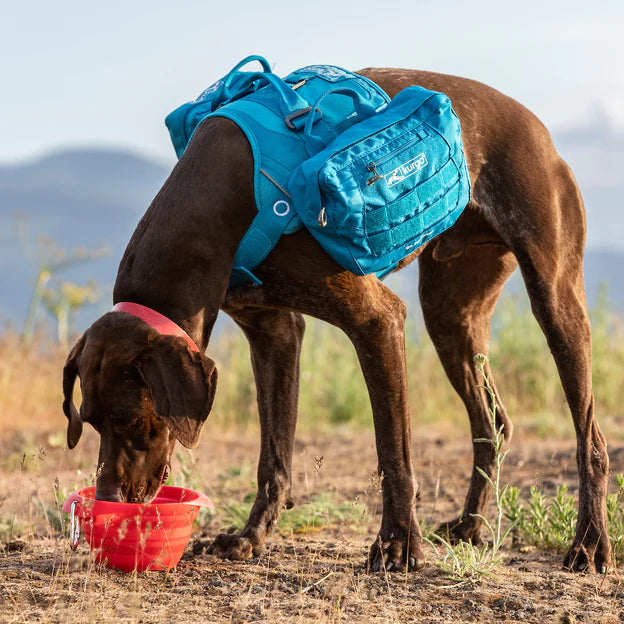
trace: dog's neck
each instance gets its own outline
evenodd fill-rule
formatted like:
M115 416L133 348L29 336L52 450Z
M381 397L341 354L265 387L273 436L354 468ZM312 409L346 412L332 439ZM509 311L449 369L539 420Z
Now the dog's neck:
M225 297L238 244L256 214L253 190L253 157L245 136L236 125L226 119L215 118L208 120L199 127L187 149L136 228L121 261L113 294L114 302L129 301L149 307L172 320L186 331L202 350L206 348L216 317Z

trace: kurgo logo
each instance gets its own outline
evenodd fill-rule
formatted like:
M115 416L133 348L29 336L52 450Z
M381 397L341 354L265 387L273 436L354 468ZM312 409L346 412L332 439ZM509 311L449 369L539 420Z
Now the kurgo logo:
M389 173L384 176L388 187L391 187L416 173L427 166L428 162L425 154L423 152L414 158L402 164Z

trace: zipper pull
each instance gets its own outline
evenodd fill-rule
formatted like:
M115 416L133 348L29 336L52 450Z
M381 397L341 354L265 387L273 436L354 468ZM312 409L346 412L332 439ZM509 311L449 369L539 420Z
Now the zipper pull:
M371 185L381 178L383 178L383 176L378 173L376 167L376 163L372 162L371 162L366 165L366 169L374 174L373 177L369 178L367 181L367 185Z

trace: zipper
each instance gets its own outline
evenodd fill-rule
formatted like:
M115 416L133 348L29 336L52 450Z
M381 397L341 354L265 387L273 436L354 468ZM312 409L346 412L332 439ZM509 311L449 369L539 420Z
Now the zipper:
M373 176L367 180L367 185L372 185L378 180L385 177L377 172L377 167L398 154L408 149L416 143L423 140L428 135L424 131L419 131L416 136L406 143L387 154L376 161L372 161L366 164L366 169L374 174ZM420 132L422 132L425 136L421 136Z
M392 157L416 143L423 140L429 135L423 131L419 131L418 130L417 136L412 139L405 144L397 148L388 154L373 162L374 163L368 163L377 166L382 164ZM421 132L425 136L421 136Z

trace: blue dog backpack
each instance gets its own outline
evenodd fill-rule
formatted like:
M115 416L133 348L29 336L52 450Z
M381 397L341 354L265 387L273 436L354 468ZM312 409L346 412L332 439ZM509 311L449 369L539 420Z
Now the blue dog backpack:
M377 273L380 278L392 270L403 257L453 224L469 200L469 184L458 121L447 96L417 87L406 88L391 101L380 87L368 79L338 67L322 65L304 67L282 79L272 73L266 59L254 55L241 61L230 73L207 89L194 101L177 108L165 119L176 153L180 158L199 124L213 116L225 116L239 125L250 143L254 159L254 190L258 214L237 249L230 285L262 282L252 273L273 248L281 236L299 230L303 224L342 267L358 274ZM242 66L253 60L261 62L263 72L239 71Z
M298 213L306 227L332 257L344 268L362 276L374 272L381 276L390 271L406 256L453 225L469 201L470 183L462 145L459 121L447 96L416 86L403 89L383 111L353 126L339 136L323 150L301 164L293 174L288 186ZM303 132L312 132L312 124L308 123Z

